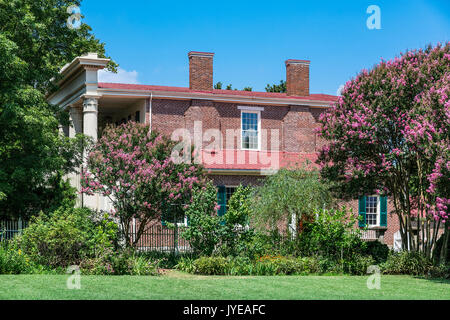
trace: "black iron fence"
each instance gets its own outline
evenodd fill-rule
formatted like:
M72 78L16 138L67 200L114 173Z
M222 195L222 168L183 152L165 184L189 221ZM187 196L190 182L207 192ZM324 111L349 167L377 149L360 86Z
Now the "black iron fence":
M160 224L156 224L151 226L143 233L138 241L136 246L138 250L143 251L175 252L173 253L181 252L187 252L191 250L188 241L181 237L181 230L177 227L173 228L169 228ZM131 231L131 237L134 241L138 233Z
M4 241L12 239L16 235L21 233L23 229L27 227L28 226L28 222L24 220L20 219L14 220L9 220L3 219L5 220L0 220L0 241Z

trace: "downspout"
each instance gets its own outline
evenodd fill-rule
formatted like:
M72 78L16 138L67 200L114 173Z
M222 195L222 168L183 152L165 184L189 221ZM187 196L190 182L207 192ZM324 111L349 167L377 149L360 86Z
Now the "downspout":
M152 130L152 93L151 93L149 105L149 134Z

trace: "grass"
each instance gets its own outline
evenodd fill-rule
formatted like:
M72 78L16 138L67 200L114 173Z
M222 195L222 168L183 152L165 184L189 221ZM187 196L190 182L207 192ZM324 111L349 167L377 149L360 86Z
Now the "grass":
M212 300L229 299L233 300L258 299L276 300L281 299L427 299L435 300L440 299L450 300L450 280L431 280L409 276L381 276L381 290L369 290L366 285L367 276L262 276L256 277L196 276L176 271L170 271L166 274L161 276L81 276L81 290L69 290L66 286L67 275L0 275L0 299L48 299L52 300L79 299L105 299L109 300L134 299L153 299L194 300L199 299Z

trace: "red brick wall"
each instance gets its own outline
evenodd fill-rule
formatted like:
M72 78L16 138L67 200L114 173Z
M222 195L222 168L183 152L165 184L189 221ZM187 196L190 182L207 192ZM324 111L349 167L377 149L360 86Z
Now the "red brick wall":
M226 148L226 129L241 129L241 112L238 108L244 104L218 102L203 100L175 100L153 99L152 104L152 121L154 129L168 136L176 129L185 128L193 133L194 121L202 121L203 132L208 129L219 129L224 140L222 146ZM259 106L265 109L261 113L261 127L268 130L268 136L267 147L270 148L271 142L270 129L279 129L280 150L290 152L303 152L308 153L317 152L325 142L318 138L314 130L318 126L317 121L320 114L325 109L297 106ZM215 185L224 185L235 186L241 183L245 185L256 185L261 183L262 176L238 175L210 175ZM384 240L389 246L393 246L393 235L398 229L398 217L392 213L392 203L388 201L388 228L385 233ZM354 214L358 216L358 200L346 204L352 208ZM239 142L236 138L233 145L239 148ZM209 145L211 141L203 141L203 147ZM148 122L149 115L147 110L146 118Z
M237 107L245 104L215 102L206 100L174 100L152 99L152 128L170 137L173 131L179 128L186 128L193 134L194 121L202 121L203 132L208 129L219 129L222 135L222 145L225 149L227 145L227 129L241 129L241 111ZM311 153L317 151L323 143L318 139L314 129L318 126L317 121L319 114L325 109L296 106L256 106L265 108L261 113L261 127L267 132L267 142L262 141L262 150L271 149L272 143L271 129L278 129L279 151ZM234 148L240 148L240 134L234 138ZM203 147L210 145L211 141L203 141ZM147 107L147 123L149 120L149 107Z

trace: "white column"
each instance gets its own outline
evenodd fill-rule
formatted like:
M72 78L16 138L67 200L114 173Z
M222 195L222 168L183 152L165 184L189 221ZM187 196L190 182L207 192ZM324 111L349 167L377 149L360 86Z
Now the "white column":
M69 131L69 137L74 138L76 134L83 133L82 126L82 110L78 107L70 106L69 113L70 120ZM80 173L80 168L78 168L77 171L68 175L72 186L75 187L78 192L81 190ZM76 206L82 206L82 195L77 192Z
M97 141L98 119L98 102L97 98L88 97L83 100L83 133L88 136L92 137L94 141Z
M85 97L83 103L83 134L92 138L95 142L97 141L98 119L98 102L97 98L93 97ZM91 196L84 194L83 197L83 205L90 208L95 210L100 209L100 200L98 194ZM86 160L87 154L85 154L85 162Z

